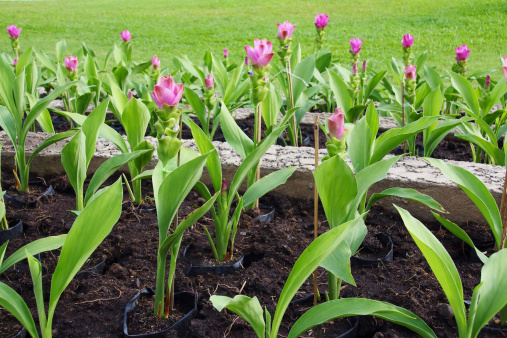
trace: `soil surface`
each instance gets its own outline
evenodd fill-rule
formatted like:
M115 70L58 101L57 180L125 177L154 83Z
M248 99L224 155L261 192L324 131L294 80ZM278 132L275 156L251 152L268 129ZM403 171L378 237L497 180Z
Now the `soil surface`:
M215 310L208 298L213 294L231 296L238 294L258 297L261 304L274 314L276 303L292 267L297 258L313 239L313 201L294 201L282 196L268 196L260 203L275 206L276 212L274 220L268 224L254 222L247 212L242 214L235 242L236 253L245 255L243 269L226 276L185 276L189 263L182 259L180 250L176 273L175 290L197 292L198 314L192 322L167 335L177 337L255 337L254 332L247 323L231 312ZM124 307L136 293L146 287L155 288L158 235L156 212L137 212L124 192L124 209L118 223L97 250L106 260L103 274L90 274L84 278L74 279L62 295L57 307L53 325L55 337L122 337ZM408 309L426 321L439 337L457 337L457 331L455 322L442 289L422 255L403 225L398 215L373 207L367 218L369 235L384 232L391 235L394 245L394 262L372 267L353 267L352 272L357 286L342 284L341 297L362 297L390 302ZM67 211L75 208L74 192L65 176L53 178L45 178L45 182L54 186L56 194L38 201L34 207L21 207L7 203L8 218L21 218L25 226L25 234L9 243L6 257L25 244L42 237L67 233L75 217ZM450 253L462 278L465 298L470 299L473 289L480 281L481 264L472 258L466 246L436 223L426 224ZM21 262L0 275L0 280L10 286L24 298L38 323L36 308L30 275L26 262ZM360 317L359 337L416 337L411 331L386 321L369 317ZM191 244L199 252L209 252L209 244L202 226L206 226L213 236L213 220L209 213L185 233L181 248ZM484 225L468 223L462 227L483 250L493 249L493 237L490 230ZM49 299L50 281L60 253L56 250L42 254L44 298ZM0 337L12 337L20 328L15 319L0 309ZM290 328L306 307L290 306L284 317L280 330L280 336L286 336ZM184 217L205 201L192 191L180 210L179 217ZM298 292L295 298L300 298L314 293L311 276ZM318 281L320 293L326 290L327 272L319 268ZM363 251L374 252L384 250L373 240L366 240ZM13 178L3 174L3 186L12 195L15 189ZM152 196L151 181L143 181L144 195ZM321 209L319 230L322 234L328 227ZM330 333L332 324L305 334L312 337L317 331ZM147 317L151 315L152 307L148 304L144 306Z

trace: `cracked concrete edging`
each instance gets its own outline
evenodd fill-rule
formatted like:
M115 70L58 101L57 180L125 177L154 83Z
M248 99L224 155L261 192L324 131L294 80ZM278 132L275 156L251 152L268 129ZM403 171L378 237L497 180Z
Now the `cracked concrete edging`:
M456 185L445 178L439 170L431 166L424 160L413 157L405 157L393 166L384 180L376 184L370 189L370 193L380 192L388 188L395 187L412 188L429 195L436 199L449 213L446 217L459 224L470 222L486 223L484 218L466 194ZM262 177L276 170L292 166L299 167L285 185L278 187L275 192L293 198L306 200L313 198L313 176L307 170L314 171L314 149L307 147L294 148L274 145L270 147L261 162ZM453 161L444 161L452 164L457 165L471 172L483 181L499 205L501 198L505 169L500 166ZM61 149L69 140L65 140L52 145L41 152L33 161L30 169L31 175L44 176L60 175L65 173L61 161ZM242 160L227 143L219 142L213 142L220 155L224 177L229 183ZM120 153L114 144L106 140L98 138L97 149L89 167L88 174L92 174L101 164L111 157ZM410 211L416 217L424 221L435 220L428 209L419 204L402 200L389 198L381 200L379 204L393 211L392 203L394 202ZM0 134L0 141L3 145L2 156L2 170L14 170L14 148L3 130ZM30 156L34 149L46 139L50 134L40 133L29 133L26 144L26 156ZM183 146L197 150L193 140L185 140ZM202 180L206 184L211 185L209 175L205 173ZM147 168L153 168L157 160L156 154ZM323 149L319 152L320 159L327 154L327 150ZM148 136L148 141L154 144L157 140ZM121 171L128 172L126 165Z

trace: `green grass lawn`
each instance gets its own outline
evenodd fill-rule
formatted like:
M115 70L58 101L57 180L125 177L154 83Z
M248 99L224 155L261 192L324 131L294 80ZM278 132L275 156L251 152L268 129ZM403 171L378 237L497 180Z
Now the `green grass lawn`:
M454 48L466 43L471 50L469 65L470 72L500 68L499 53L507 55L507 5L505 0L408 0L296 0L271 2L254 0L247 1L233 0L155 0L145 1L90 0L86 1L0 1L0 25L4 33L0 35L0 52L11 52L10 41L4 27L15 23L22 27L21 40L22 48L33 46L53 55L55 43L62 39L66 39L69 53L85 41L102 59L113 44L121 42L120 32L127 28L133 35L134 58L139 61L148 61L154 53L161 58L163 66L168 64L174 55L186 54L194 61L201 61L206 49L220 55L225 47L233 61L238 62L245 57L244 44L253 45L253 38L269 38L277 48L277 23L288 20L297 25L293 40L301 42L305 54L311 53L315 33L314 20L316 13L327 13L331 19L326 31L326 43L341 62L349 62L349 38L359 37L364 39L362 58L384 61L393 56L401 57L402 53L400 42L403 34L411 33L415 38L414 51L417 55L427 49L429 55L428 64L436 67L440 70L449 70L454 60Z

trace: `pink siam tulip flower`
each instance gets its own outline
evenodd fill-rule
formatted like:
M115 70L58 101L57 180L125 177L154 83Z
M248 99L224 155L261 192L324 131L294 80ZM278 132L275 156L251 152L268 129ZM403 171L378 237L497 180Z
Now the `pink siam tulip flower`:
M254 42L254 49L250 46L245 46L245 49L252 63L252 65L260 68L264 68L269 64L273 57L274 53L272 53L272 43L263 38L263 40L255 39Z
M484 88L486 89L490 87L491 82L491 78L489 74L488 74L485 79Z
M365 72L367 68L367 61L366 58L363 62L362 67L362 71Z
M212 75L213 74L207 74L205 78L205 87L208 88L213 88L214 86L214 79Z
M324 28L328 25L329 21L328 15L323 13L321 14L317 14L315 18L315 24L316 28Z
M349 52L354 55L358 54L361 50L363 39L356 38L350 40L351 50L350 48Z
M129 42L132 36L132 35L128 30L124 30L124 31L120 33L121 37L124 42Z
M7 26L7 31L10 36L14 39L17 39L19 37L21 30L21 28L18 29L15 24L10 26Z
M228 189L227 183L225 179L223 177L222 182L222 184L221 191L224 192Z
M225 48L223 54L224 52L224 58L228 58L228 50L229 49Z
M16 66L18 59L19 58L15 58L13 64L15 66Z
M407 35L404 35L402 40L401 42L403 46L403 48L408 49L406 48L411 48L414 41L414 37L409 34L405 34Z
M405 75L407 79L412 80L416 80L417 77L416 72L417 66L415 65L408 65L405 69Z
M183 83L176 84L173 78L169 75L170 76L162 76L154 87L154 91L151 94L152 98L162 111L164 105L170 106L174 106L178 105L183 93Z
M129 101L133 98L133 93L129 88L127 97Z
M341 108L336 108L334 113L328 120L328 126L330 135L335 138L339 140L342 138L343 134L346 129L344 123L344 115Z
M249 64L249 60L248 56L245 56L245 65L248 66Z
M282 24L278 23L278 39L283 40L290 39L292 36L292 34L296 26L297 25L293 25L288 21L286 21Z
M456 57L455 59L458 61L463 61L468 59L470 52L470 51L465 43L464 45L461 46L456 48L455 47Z
M354 63L352 69L352 74L357 74L358 70L358 68L357 63Z
M153 69L157 69L160 68L160 59L155 55L151 58L152 64Z
M73 72L77 71L78 65L78 57L76 56L69 55L69 57L68 58L64 58L64 60L67 71L72 72Z
M505 78L507 79L507 56L502 57L504 58L504 66L502 67Z

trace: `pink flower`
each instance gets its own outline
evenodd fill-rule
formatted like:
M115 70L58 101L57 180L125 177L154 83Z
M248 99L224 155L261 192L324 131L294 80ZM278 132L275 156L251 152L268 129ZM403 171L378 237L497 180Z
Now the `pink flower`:
M254 49L250 46L245 46L245 49L252 63L252 65L261 68L265 67L269 64L273 57L274 53L272 53L272 43L263 38L263 40L255 39L254 42Z
M329 21L328 15L323 13L321 14L317 14L315 18L315 24L316 28L324 28L328 25Z
M245 56L245 65L248 66L249 64L249 60L248 56Z
M456 59L458 61L462 61L467 60L468 57L470 53L470 51L467 46L466 44L462 45L462 46L455 48L456 56L455 60Z
M484 88L486 89L490 87L491 82L491 78L489 74L488 74L485 79Z
M351 50L350 48L349 52L354 55L358 54L361 50L362 42L363 44L363 39L356 38L350 40Z
M366 58L363 62L362 67L362 71L365 72L367 68L367 61Z
M224 52L224 58L228 58L228 50L229 49L225 48L223 54Z
M13 64L15 66L16 66L18 59L19 58L15 58Z
M409 34L405 34L407 35L404 35L402 40L401 42L403 46L403 48L408 49L406 48L411 48L414 41L414 37Z
M77 71L78 65L78 60L77 56L68 55L70 56L68 58L64 58L64 60L67 71L72 72L73 72Z
M10 26L7 26L7 32L13 39L17 39L19 37L21 30L21 28L18 29L15 24Z
M175 84L174 79L170 76L162 76L154 87L154 91L151 94L152 98L162 111L164 105L173 106L177 105L182 97L183 91L183 83Z
M124 31L120 33L121 37L124 42L129 42L132 36L132 35L128 30L124 30Z
M341 108L336 108L334 113L328 120L328 124L329 132L331 136L337 138L335 139L341 140L343 133L346 129L344 126L344 115Z
M228 189L227 183L225 179L223 177L222 182L222 184L221 191L224 192Z
M286 21L282 24L278 23L278 39L283 40L290 39L294 30L296 26L297 25L292 25L289 21Z
M127 97L129 101L133 98L133 93L129 88Z
M504 58L504 62L505 66L502 67L504 74L504 75L507 80L507 56L502 57Z
M214 79L212 75L213 74L207 74L205 78L205 87L208 88L212 88L214 85Z
M151 58L152 64L153 69L157 69L160 68L160 59L155 55Z
M358 70L357 64L356 61L353 65L352 70L352 74L357 74Z
M415 65L408 65L405 69L405 74L406 78L412 80L416 80L417 77L416 72L417 66Z

